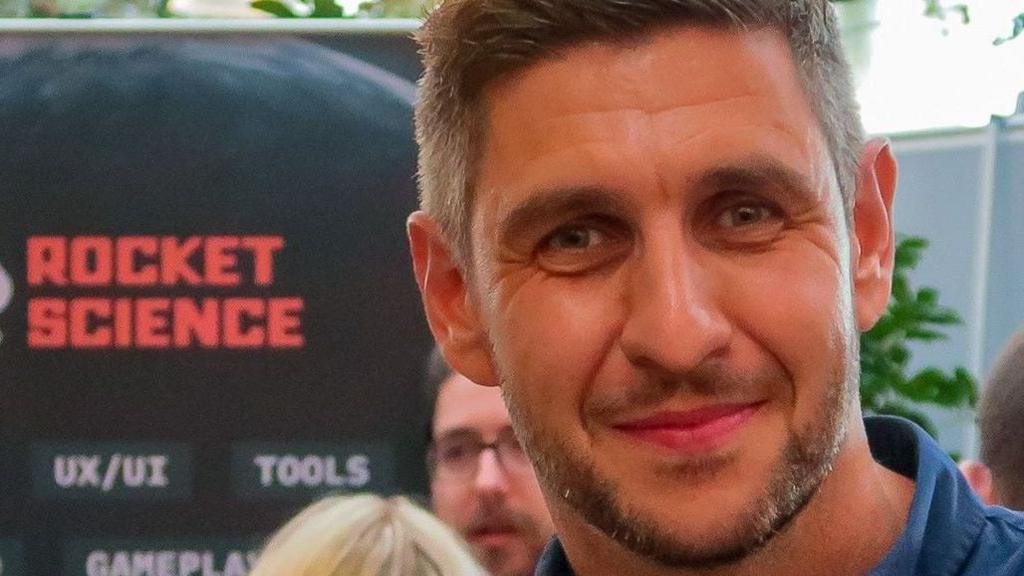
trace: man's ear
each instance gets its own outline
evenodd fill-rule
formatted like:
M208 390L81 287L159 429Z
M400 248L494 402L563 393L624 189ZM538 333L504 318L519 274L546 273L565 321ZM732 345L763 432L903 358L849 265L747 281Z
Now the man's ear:
M958 465L959 469L964 476L970 486L983 502L988 505L994 505L998 504L998 499L995 492L991 470L984 464L980 462L972 460L965 460Z
M478 384L490 386L498 384L490 355L490 345L477 307L464 273L457 264L447 243L436 222L424 212L416 211L407 220L407 231L416 279L420 290L429 326L447 362L453 370Z
M884 312L889 300L893 273L895 244L893 222L893 202L897 178L897 166L888 141L875 138L867 143L861 157L856 186L853 211L852 247L856 318L860 331L869 330Z

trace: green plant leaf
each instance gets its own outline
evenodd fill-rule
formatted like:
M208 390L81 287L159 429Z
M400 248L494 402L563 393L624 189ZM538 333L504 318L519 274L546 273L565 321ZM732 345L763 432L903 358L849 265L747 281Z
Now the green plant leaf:
M914 269L919 262L922 252L929 244L927 240L923 238L911 236L902 237L901 235L898 239L894 257L895 261L895 265L898 270L903 271Z
M935 368L927 368L901 383L894 383L894 389L907 399L917 402L934 403L937 396L944 377L941 371Z
M997 46L1014 39L1018 37L1022 34L1024 34L1024 12L1014 17L1011 32L1008 36L998 38L992 42Z
M904 274L900 273L901 274L894 274L892 288L892 297L897 302L907 301L911 299L911 294L908 280Z
M918 340L927 342L931 342L939 340L943 340L948 338L945 334L933 330L918 328L911 328L906 331L906 338L910 340Z
M958 4L951 7L951 11L953 11L959 14L961 19L961 24L967 25L971 23L970 9L967 5L963 4Z
M975 406L977 394L974 379L966 369L959 367L948 373L935 367L926 367L913 374L908 373L912 355L911 342L925 344L949 338L944 327L962 324L962 320L955 310L941 305L939 291L930 287L913 288L907 273L918 265L929 243L921 237L900 236L896 246L891 299L889 305L872 330L862 334L860 339L861 403L865 413L900 415L919 424L933 436L937 434L935 427L919 407L929 405L951 408Z
M884 380L878 377L873 373L868 371L861 377L860 387L862 407L868 408L876 405L876 398L881 398L883 392L889 388L889 384Z
M173 18L177 16L170 10L169 5L169 0L158 0L155 8L155 12L158 17L163 18Z
M972 408L976 406L978 398L977 385L976 381L972 374L963 367L957 367L954 371L954 378L958 385L964 390L968 405Z
M972 398L975 394L975 384L973 379L961 368L951 376L947 376L936 397L936 401L939 405L954 407L973 406ZM967 376L966 379L961 376Z
M927 311L927 313L923 315L922 319L928 322L946 325L961 324L962 320L958 313L954 310L947 308L937 307Z
M896 331L897 327L894 319L891 314L884 314L878 321L872 329L864 334L862 341L868 342L862 346L862 349L868 345L867 343L881 342L888 336Z
M904 366L909 360L911 355L908 349L904 346L898 344L889 347L888 353L888 357L891 361L891 362L900 366Z
M309 16L316 18L336 18L345 16L344 11L334 0L313 0L313 10Z
M969 24L971 20L969 7L963 3L953 5L946 7L941 0L925 0L925 8L923 14L927 17L935 18L941 20L945 20L951 12L959 15L961 21L964 25Z
M250 4L251 7L274 15L283 18L294 18L298 16L285 4L277 0L253 0Z
M932 307L937 305L938 297L938 293L936 289L932 288L923 288L918 290L916 296L916 301L919 305L924 306Z

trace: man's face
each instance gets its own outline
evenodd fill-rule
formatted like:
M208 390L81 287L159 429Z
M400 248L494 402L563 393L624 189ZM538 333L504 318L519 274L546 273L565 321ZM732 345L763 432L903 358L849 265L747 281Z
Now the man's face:
M531 575L541 551L553 532L553 526L533 471L523 456L505 462L495 451L487 449L478 456L475 469L467 473L444 471L442 462L435 465L431 481L432 506L437 516L464 536L488 571L496 576L520 576ZM436 405L433 429L435 448L450 445L454 451L469 438L488 444L512 440L509 416L498 389L479 386L459 375L453 375L441 387Z
M585 44L490 87L486 94L489 117L472 214L474 283L471 287L497 380L502 384L516 425L552 505L561 504L629 550L671 566L707 566L728 562L755 550L799 512L828 472L843 440L855 364L856 338L850 271L850 241L832 163L816 119L803 94L784 37L772 31L736 32L677 27L636 45Z

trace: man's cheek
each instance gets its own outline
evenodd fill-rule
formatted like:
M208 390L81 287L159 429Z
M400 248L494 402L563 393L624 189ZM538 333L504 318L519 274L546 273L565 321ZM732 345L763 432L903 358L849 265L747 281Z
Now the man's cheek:
M586 285L551 279L547 290L536 290L532 296L518 299L505 309L498 332L505 336L503 347L514 364L536 373L567 376L572 379L571 373L577 370L585 373L587 369L602 361L599 353L603 343L614 336L617 323L621 323L622 310L615 304L622 299L597 286L592 290L583 289Z
M819 380L823 374L833 371L835 362L844 356L844 343L849 337L850 322L848 306L837 306L845 297L841 291L846 289L834 271L822 270L821 274L802 277L784 274L763 274L759 281L759 290L737 301L744 328L757 343L778 359L789 373L798 379L805 378L811 373L818 374L812 379Z
M451 487L447 486L435 485L432 489L432 504L435 515L443 521L451 525L458 527L461 531L468 522L469 510L470 506L468 500L465 496L461 496Z

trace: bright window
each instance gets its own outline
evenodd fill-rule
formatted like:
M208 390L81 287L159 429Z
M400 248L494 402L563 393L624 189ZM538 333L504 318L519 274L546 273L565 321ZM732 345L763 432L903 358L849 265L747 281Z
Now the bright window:
M923 16L924 4L921 0L879 0L877 10L879 24L873 34L870 63L858 91L865 128L872 133L887 133L962 126L982 126L988 123L991 115L1010 115L1014 111L1019 93L1024 90L1024 35L998 46L993 45L993 39L1009 36L1015 16L1024 12L1024 0L956 0L968 6L971 21L964 25L957 14L950 14L945 21Z

